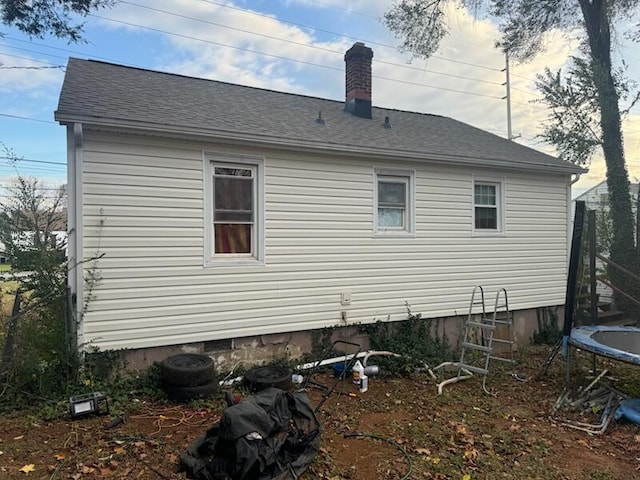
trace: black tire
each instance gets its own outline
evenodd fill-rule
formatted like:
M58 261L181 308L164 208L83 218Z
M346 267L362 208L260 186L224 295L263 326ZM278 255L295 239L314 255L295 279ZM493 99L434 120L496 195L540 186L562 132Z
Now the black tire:
M243 378L245 383L251 391L256 392L272 387L279 388L283 390L291 390L292 386L292 370L286 367L274 366L264 366L260 367L255 367L247 371Z
M161 377L165 384L180 387L191 387L208 384L215 379L214 361L208 356L200 354L185 353L170 356L161 363Z
M186 403L193 400L210 398L212 396L218 391L218 381L213 381L202 385L194 386L177 386L165 383L163 387L169 399L175 402Z

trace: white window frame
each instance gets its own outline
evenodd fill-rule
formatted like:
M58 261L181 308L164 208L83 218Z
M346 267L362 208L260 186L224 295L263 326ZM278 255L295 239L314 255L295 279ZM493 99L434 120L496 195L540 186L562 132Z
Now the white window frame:
M474 177L472 180L471 197L472 222L471 224L473 235L501 235L505 234L505 178L483 177ZM485 185L494 186L496 193L496 216L497 224L495 229L476 228L476 219L475 217L476 207L482 207L486 209L487 205L476 205L475 200L475 189L476 185Z
M265 190L264 157L203 151L203 168L204 176L203 180L204 202L204 267L223 266L239 266L248 265L253 266L265 264L265 202L264 198ZM215 243L214 222L214 166L219 166L245 168L250 169L254 172L253 193L254 227L252 234L252 252L248 254L214 254Z
M375 237L399 237L414 236L415 232L415 170L405 170L382 168L374 168L373 183L373 232ZM378 221L378 182L384 180L406 184L406 207L403 227L380 227Z

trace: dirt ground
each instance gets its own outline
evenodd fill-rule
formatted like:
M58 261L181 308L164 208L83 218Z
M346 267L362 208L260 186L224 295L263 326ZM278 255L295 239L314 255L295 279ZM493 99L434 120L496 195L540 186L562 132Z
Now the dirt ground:
M400 379L371 378L368 392L360 394L350 381L342 382L324 404L318 416L323 428L321 450L302 480L450 479L463 480L487 479L604 480L640 478L640 427L626 423L613 423L603 435L595 436L565 427L557 420L550 420L549 414L563 386L564 377L562 360L556 359L549 374L539 381L533 378L550 350L541 349L523 359L517 371L530 380L518 381L505 369L490 375L487 385L497 396L483 395L480 378L475 378L446 387L443 395L438 396L434 381L424 374ZM74 480L102 478L127 479L184 479L186 474L178 472L178 458L187 445L219 419L223 406L221 396L215 400L187 406L131 399L125 423L105 429L114 416L107 415L75 420L44 421L24 414L0 419L0 479ZM634 374L636 368L612 366L615 379ZM314 406L319 402L322 392L311 388L310 395ZM328 375L317 378L322 383L332 383ZM360 432L366 436L344 436Z

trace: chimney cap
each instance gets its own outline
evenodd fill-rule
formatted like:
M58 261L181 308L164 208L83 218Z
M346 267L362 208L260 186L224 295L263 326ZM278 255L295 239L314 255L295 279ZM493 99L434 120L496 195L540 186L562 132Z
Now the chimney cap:
M362 56L368 59L373 59L373 50L369 47L368 47L362 42L355 42L346 52L344 58L345 61L355 56Z

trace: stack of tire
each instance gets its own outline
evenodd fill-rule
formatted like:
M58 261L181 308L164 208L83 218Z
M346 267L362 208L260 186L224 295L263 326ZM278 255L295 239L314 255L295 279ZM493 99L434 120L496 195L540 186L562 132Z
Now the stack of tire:
M213 359L206 355L190 353L182 353L167 357L161 364L161 376L164 390L171 401L185 403L194 400L208 398L217 392L218 388Z
M258 392L271 387L278 388L287 391L292 389L292 369L282 366L258 366L247 371L244 376L244 385L253 393Z

